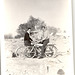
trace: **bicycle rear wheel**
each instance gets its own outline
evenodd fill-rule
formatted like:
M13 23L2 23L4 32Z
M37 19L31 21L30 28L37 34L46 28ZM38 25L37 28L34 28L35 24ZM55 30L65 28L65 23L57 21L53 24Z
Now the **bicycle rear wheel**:
M23 55L24 57L24 52L26 48L25 46L21 46L17 48L16 51L16 56L22 57Z

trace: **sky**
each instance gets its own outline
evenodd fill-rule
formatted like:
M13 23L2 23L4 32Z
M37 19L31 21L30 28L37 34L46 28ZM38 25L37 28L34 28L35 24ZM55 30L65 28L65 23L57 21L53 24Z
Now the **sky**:
M26 23L29 18L31 15L36 18L40 18L41 20L45 21L45 23L49 26L53 26L59 28L61 28L61 30L65 30L69 32L71 29L72 24L71 23L71 15L72 17L71 12L71 7L70 3L71 5L70 1L72 0L4 0L4 21L5 29L4 33L7 34L12 33L14 35L16 34L16 30L17 30L19 25L23 23Z

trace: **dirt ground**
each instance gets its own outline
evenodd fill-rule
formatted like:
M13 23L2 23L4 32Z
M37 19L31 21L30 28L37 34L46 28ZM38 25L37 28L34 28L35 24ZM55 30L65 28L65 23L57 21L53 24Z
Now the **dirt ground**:
M59 38L55 40L53 39L51 43L55 43L58 50L57 55L58 56L54 58L52 57L46 58L46 57L42 59L34 58L27 58L23 56L21 58L20 56L18 57L12 58L12 52L16 52L14 51L21 46L23 46L23 40L19 39L11 39L5 40L5 54L6 60L6 64L5 68L6 66L5 71L6 75L58 75L57 73L59 69L63 69L63 70L65 74L68 69L68 65L70 64L68 64L70 56L70 48L69 39L70 38L66 39L62 37L59 37Z

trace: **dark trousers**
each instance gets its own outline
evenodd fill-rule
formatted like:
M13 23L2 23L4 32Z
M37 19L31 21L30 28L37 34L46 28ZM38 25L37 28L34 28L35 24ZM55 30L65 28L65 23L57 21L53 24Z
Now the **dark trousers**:
M31 41L24 41L24 45L27 46L31 46Z
M44 55L46 48L47 44L49 43L49 39L45 39L47 40L43 40L42 43L43 45L41 49L41 56Z

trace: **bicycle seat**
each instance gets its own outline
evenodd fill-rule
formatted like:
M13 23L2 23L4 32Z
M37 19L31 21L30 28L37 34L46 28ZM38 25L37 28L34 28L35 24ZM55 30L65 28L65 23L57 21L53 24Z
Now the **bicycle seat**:
M49 43L46 45L53 46L57 44L55 44Z

